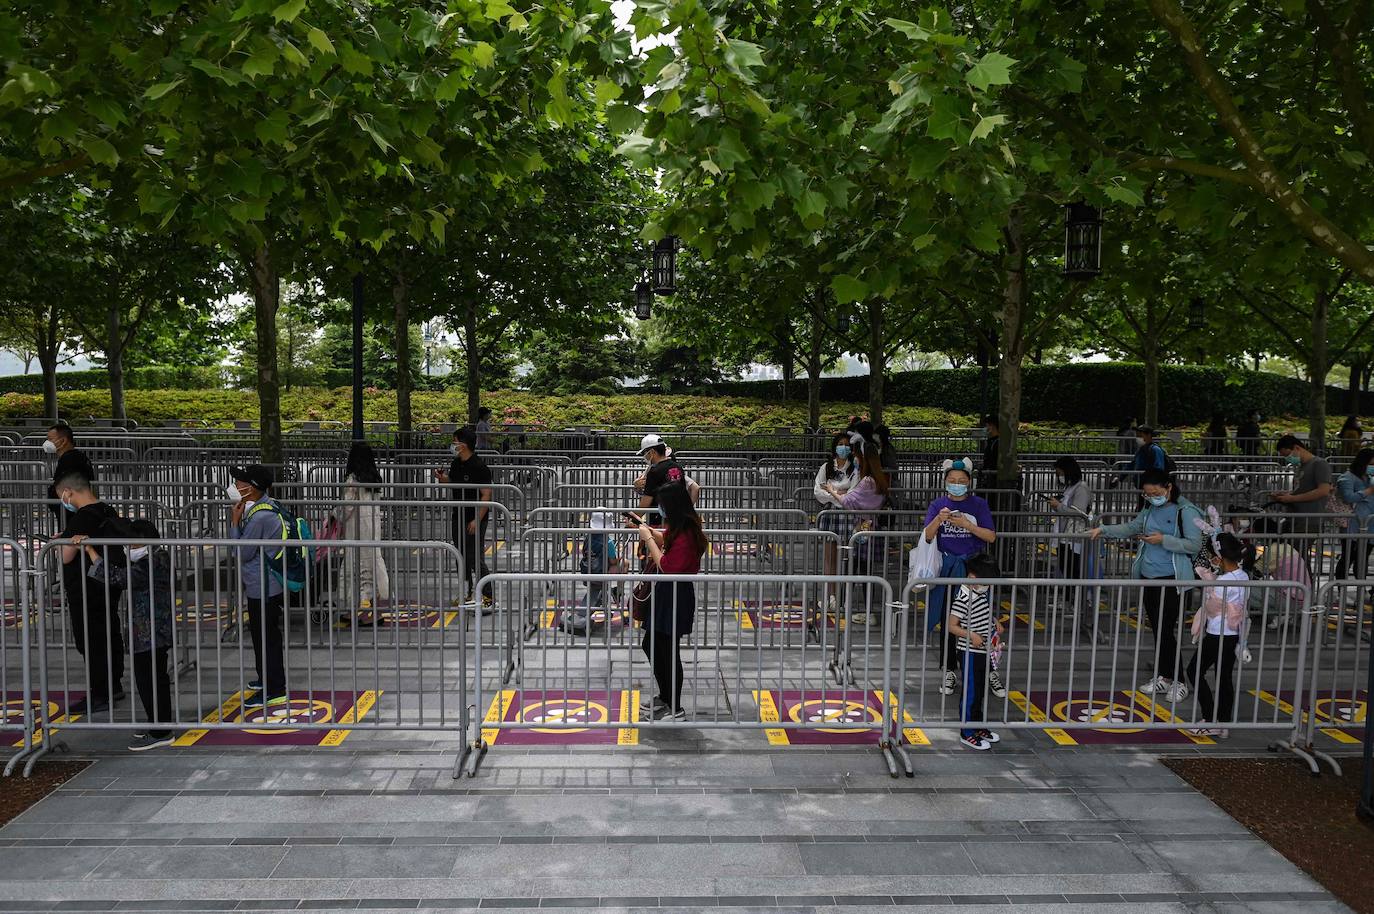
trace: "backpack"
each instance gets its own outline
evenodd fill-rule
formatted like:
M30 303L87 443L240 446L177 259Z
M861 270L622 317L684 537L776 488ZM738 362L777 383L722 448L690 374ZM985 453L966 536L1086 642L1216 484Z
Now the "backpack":
M1176 470L1176 463L1170 454L1161 446L1157 444L1152 444L1151 447L1158 449L1163 459L1163 468L1165 472L1172 476Z
M285 549L285 579L282 575L281 568L282 551L273 556L269 568L270 573L284 584L285 589L292 593L297 593L304 589L314 560L314 547L300 546ZM261 510L270 510L282 520L282 539L312 540L313 536L309 523L304 519L298 517L278 503L269 501L256 504L249 511L244 520Z

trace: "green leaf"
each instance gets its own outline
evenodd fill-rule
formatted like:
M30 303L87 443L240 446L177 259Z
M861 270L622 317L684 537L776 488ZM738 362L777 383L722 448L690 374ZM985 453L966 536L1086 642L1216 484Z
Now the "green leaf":
M317 27L311 27L307 33L307 38L312 47L324 54L333 55L337 53L333 44L326 33Z
M1140 206L1144 204L1143 196L1133 187L1126 185L1113 185L1104 189L1103 193L1109 199L1131 206Z
M933 176L948 157L950 151L947 145L924 141L910 153L908 160L908 177L914 180L922 180Z
M936 236L932 233L925 233L913 239L911 243L912 252L918 252L936 241Z
M929 39L931 33L926 29L914 23L905 20L889 18L883 21L887 26L900 32L912 40L923 41Z
M712 158L719 167L727 171L731 170L740 163L748 160L748 153L742 143L738 131L732 128L722 130L716 153Z
M744 180L737 180L734 189L747 208L751 211L770 208L778 195L778 187L772 182L764 182Z
M155 84L147 89L144 93L144 97L151 100L156 100L161 98L178 87L181 83L183 79L179 78L168 82Z
M815 190L806 189L796 203L797 212L804 218L814 215L823 215L827 209L828 203L824 195Z
M974 128L970 136L970 145L975 141L991 135L992 131L997 127L1007 122L1007 116L999 114L997 115L992 115L981 118L979 122Z
M110 98L101 96L86 98L84 103L86 110L104 124L112 128L116 128L127 122L128 118L121 107Z
M761 50L759 46L750 42L736 39L728 39L725 56L727 64L738 70L745 70L755 67L761 67L764 63Z
M303 11L307 4L307 0L287 0L274 9L271 14L277 23L294 21Z
M975 88L985 91L992 85L1001 85L1010 84L1010 67L1016 63L1015 59L996 51L992 51L982 57L965 75L967 82Z
M471 51L475 64L480 68L488 68L492 66L495 58L495 47L486 41L479 41L472 46Z
M255 134L259 140L265 144L270 143L283 146L287 144L289 120L285 111L281 109L276 109L271 114L257 122L254 127Z
M106 140L100 137L88 136L81 141L80 146L95 164L111 166L118 164L120 157L114 146Z
M465 78L462 72L455 70L448 73L435 88L435 99L441 102L453 101L465 84Z
M927 135L935 139L953 139L960 124L960 119L956 100L948 96L943 95L935 98L932 104L931 111L927 123Z
M643 121L643 114L638 108L632 105L618 103L609 105L606 109L606 121L608 129L613 133L618 135L629 133L637 129Z
M831 288L839 305L846 305L864 300L869 295L869 289L866 283L852 276L845 274L838 274L831 280Z
M241 68L243 73L248 77L269 76L273 73L278 55L274 47L262 46L251 55Z
M598 103L604 105L619 98L623 93L622 88L613 81L603 76L598 76L595 82L595 97Z
M350 74L366 76L371 74L373 70L373 63L371 57L358 51L349 42L344 42L339 48L340 63L344 70Z

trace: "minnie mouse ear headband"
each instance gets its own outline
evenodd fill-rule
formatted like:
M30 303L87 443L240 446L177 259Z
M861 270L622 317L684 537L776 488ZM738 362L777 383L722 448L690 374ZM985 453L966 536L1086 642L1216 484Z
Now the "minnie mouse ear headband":
M941 464L942 473L945 474L955 470L963 472L972 477L973 473L973 462L971 458L956 458L954 459L947 459Z
M856 431L849 432L849 439L851 446L856 453L860 454L864 454L866 450L866 440L862 434Z

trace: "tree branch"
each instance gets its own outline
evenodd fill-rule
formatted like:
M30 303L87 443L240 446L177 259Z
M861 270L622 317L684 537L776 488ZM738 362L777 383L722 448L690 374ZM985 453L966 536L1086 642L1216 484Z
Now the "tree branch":
M1306 362L1310 357L1310 349L1300 342L1276 319L1258 305L1253 299L1246 295L1238 288L1233 286L1233 292L1243 304L1273 328L1289 345L1297 355ZM1273 294L1263 290L1259 290L1264 294Z
M1316 37L1331 60L1336 74L1336 80L1357 138L1369 158L1374 159L1374 112L1370 108L1366 97L1367 89L1354 56L1354 49L1358 44L1358 38L1365 26L1363 19L1369 13L1370 5L1362 0L1355 1L1345 22L1337 26L1325 4L1319 0L1307 0L1308 12L1317 24Z
M64 160L44 166L11 173L0 178L0 191L22 186L44 178L65 174L89 163L89 159L85 152Z

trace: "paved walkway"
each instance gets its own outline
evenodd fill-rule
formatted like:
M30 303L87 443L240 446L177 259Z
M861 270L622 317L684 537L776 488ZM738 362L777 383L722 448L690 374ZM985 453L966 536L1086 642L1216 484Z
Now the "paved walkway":
M688 911L901 912L956 906L962 911L1225 912L1333 912L1347 909L1143 751L1107 747L1055 748L1039 735L1012 736L994 753L974 754L937 735L935 747L915 751L916 778L889 780L876 750L721 745L663 735L632 748L498 749L473 781L451 779L452 744L401 737L353 740L333 749L175 750L138 756L77 746L97 763L0 832L0 911L486 910Z

